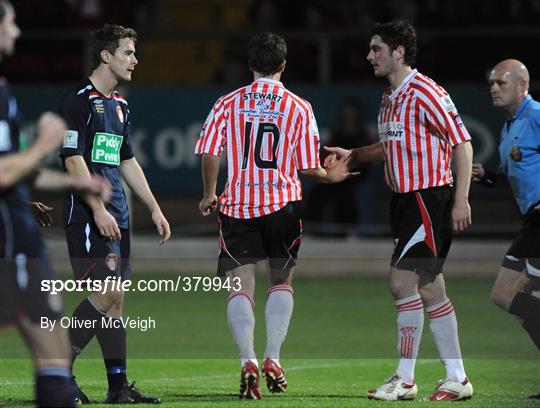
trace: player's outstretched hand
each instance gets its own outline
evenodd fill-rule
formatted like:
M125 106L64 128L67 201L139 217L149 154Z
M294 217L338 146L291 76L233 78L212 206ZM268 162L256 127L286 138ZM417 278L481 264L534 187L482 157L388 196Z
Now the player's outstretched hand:
M324 167L328 169L328 168L332 167L333 164L335 159L348 159L351 153L351 151L340 147L332 147L324 146L325 150L330 153L326 158L323 164Z
M477 182L478 182L484 177L485 173L485 171L482 164L480 163L473 163L472 167L472 171L471 175L472 181Z
M457 232L463 231L470 226L472 222L470 205L466 199L456 200L452 209L452 214L453 230Z
M208 197L203 197L203 199L199 202L199 206L198 207L200 212L203 216L207 216L216 211L218 203L218 199L217 195L213 194L215 195Z
M114 217L103 207L102 209L93 212L94 214L94 220L102 236L111 241L120 240L121 238L121 233L116 221Z
M37 132L38 136L35 143L38 148L46 155L59 146L63 139L67 128L64 120L59 116L51 112L47 112L42 114L37 124Z
M54 209L40 202L30 202L34 215L36 222L40 227L51 227L53 220L49 213Z
M325 166L327 173L327 178L329 182L333 183L337 183L349 178L356 177L362 174L359 172L349 172L347 160L347 156L338 157L335 153L331 153L325 160ZM328 167L326 167L327 161L328 163Z
M158 233L161 237L161 240L159 242L160 245L164 244L170 239L171 235L170 226L168 222L163 214L160 209L152 211L152 219L157 228Z

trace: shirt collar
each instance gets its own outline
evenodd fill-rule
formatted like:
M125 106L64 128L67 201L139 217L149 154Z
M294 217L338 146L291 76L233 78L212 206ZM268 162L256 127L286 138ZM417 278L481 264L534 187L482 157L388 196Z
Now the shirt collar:
M264 82L275 85L282 86L283 86L282 82L281 81L275 80L268 78L260 78L256 80L255 79L254 83Z
M514 120L521 115L521 114L525 109L528 104L532 101L532 97L529 95L527 95L520 105L516 113L512 119L513 120Z
M409 81L418 73L417 69L413 69L402 81L397 88L393 91L391 93L390 97L392 97L398 94Z

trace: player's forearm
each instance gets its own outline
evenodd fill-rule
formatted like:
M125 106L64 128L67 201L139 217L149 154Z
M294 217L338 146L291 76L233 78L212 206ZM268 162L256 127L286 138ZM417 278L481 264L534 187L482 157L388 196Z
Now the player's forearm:
M44 155L39 149L32 145L29 149L19 153L10 154L0 158L0 189L6 189L14 185L33 171L36 166L44 156Z
M212 197L216 194L216 190L217 182L219 171L220 160L219 156L215 156L208 154L203 154L202 159L201 168L202 166L203 193L204 197Z
M135 158L130 158L132 159L122 161L120 165L120 171L123 178L129 187L142 202L146 205L150 212L158 210L161 211L159 206L149 186L143 170Z
M353 168L357 167L363 163L367 162L380 161L384 160L384 153L380 142L377 142L370 145L352 149L349 159L349 168Z
M457 174L456 179L456 187L455 194L456 200L468 200L471 179L473 150L470 142L466 142L458 145L454 148L454 154L455 166Z
M72 178L64 173L54 170L47 169L43 169L39 171L39 172L34 182L34 186L39 189L46 190L55 190L68 189L73 187Z
M328 177L328 173L326 169L319 167L320 168L307 169L299 170L299 171L303 176L307 176L311 178L315 181L321 183L332 183L332 180Z
M65 159L65 165L69 176L76 177L82 179L86 179L90 180L91 176L90 172L82 156L70 156ZM82 194L81 196L91 209L94 214L97 212L106 210L105 205L101 199L95 195L89 194Z

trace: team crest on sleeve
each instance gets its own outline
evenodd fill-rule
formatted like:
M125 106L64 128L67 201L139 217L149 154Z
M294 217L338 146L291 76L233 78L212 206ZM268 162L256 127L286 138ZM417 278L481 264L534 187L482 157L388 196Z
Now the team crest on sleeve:
M6 151L10 150L12 146L10 133L9 126L7 122L8 121L0 121L0 151Z
M116 112L121 123L124 123L124 114L122 109L120 105L117 105L116 108Z
M319 132L316 120L314 116L312 114L311 119L312 119L311 126L311 132L314 134L318 135L319 133Z
M455 110L456 109L454 104L452 100L449 95L447 95L440 98L440 99L443 106L447 112L450 112Z
M78 131L72 130L66 130L63 143L63 147L66 148L72 148L76 149L78 146Z
M199 135L199 138L203 138L205 136L208 125L213 119L214 113L213 108L208 115L203 125Z

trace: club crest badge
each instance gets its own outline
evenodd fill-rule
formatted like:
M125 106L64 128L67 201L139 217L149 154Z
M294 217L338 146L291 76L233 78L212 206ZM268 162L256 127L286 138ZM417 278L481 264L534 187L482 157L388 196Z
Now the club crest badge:
M108 269L112 271L114 271L117 269L118 263L118 258L116 254L112 252L108 254L105 259L105 263Z
M124 123L124 114L120 105L117 105L116 108L116 112L121 123Z
M512 148L510 154L510 158L514 160L515 161L520 161L522 158L522 154L519 146L512 146Z

